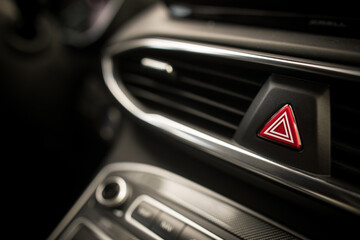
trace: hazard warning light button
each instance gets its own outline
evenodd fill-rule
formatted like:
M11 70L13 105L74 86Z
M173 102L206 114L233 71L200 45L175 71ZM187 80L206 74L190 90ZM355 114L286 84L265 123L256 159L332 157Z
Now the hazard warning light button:
M299 133L294 114L292 108L288 103L270 118L263 128L262 127L258 133L259 137L278 143L282 144L286 146L300 150L302 146Z

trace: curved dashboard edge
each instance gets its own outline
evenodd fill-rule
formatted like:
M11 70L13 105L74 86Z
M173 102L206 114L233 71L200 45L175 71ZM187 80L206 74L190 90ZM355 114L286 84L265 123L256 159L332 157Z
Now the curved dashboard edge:
M344 66L327 64L325 63L287 59L281 56L269 56L264 54L251 52L238 49L217 46L209 44L203 44L186 41L151 38L129 40L109 47L104 53L102 60L102 69L105 82L110 91L114 96L128 111L139 119L180 139L189 144L208 153L225 160L235 165L246 169L250 171L268 178L316 198L336 206L354 213L360 215L359 194L340 187L328 182L320 176L311 175L285 166L263 157L256 154L230 142L219 139L196 130L167 118L160 115L149 112L136 102L121 83L114 75L113 56L132 49L139 48L157 49L175 51L180 51L220 57L237 60L308 72L329 76L335 76L341 78L354 79L358 80L360 76L360 71L356 68L349 68Z

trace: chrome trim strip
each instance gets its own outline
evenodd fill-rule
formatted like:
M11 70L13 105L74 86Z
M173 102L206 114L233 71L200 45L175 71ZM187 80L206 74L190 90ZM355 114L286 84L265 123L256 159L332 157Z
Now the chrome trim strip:
M131 113L139 119L168 133L204 151L238 166L268 178L331 204L360 215L360 194L347 190L326 181L325 177L302 172L277 163L250 151L234 143L225 141L206 134L174 121L158 114L151 113L137 102L126 89L119 79L115 78L114 73L113 56L129 50L138 48L188 52L237 60L268 65L290 69L315 73L343 78L359 80L360 74L360 70L341 66L329 65L325 63L309 63L304 61L287 59L279 56L269 56L264 54L245 51L238 49L207 44L202 44L179 40L174 40L147 38L122 42L109 47L104 53L102 61L102 67L104 79L107 86L116 99Z
M137 221L135 220L137 219L132 218L132 214L136 208L140 203L145 202L170 215L184 223L189 226L210 237L215 240L221 240L223 239L219 237L194 222L183 216L177 212L171 209L165 205L154 199L146 195L142 195L138 197L137 197L129 208L126 213L125 218L128 222L156 239L161 239L159 240L163 239L157 235L149 229Z

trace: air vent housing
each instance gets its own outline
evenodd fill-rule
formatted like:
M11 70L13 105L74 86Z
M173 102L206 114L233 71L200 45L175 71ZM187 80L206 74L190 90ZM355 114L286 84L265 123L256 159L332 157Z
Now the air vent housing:
M187 41L155 38L129 40L115 44L106 49L102 62L102 68L106 85L114 96L125 109L138 119L202 150L236 166L269 178L277 182L326 202L360 214L358 147L356 140L358 129L359 108L357 104L357 93L360 88L360 68L250 51L228 47ZM313 173L293 165L279 163L279 153L272 157L266 152L262 154L253 149L239 143L233 129L251 131L243 127L250 115L258 97L265 91L271 79L280 75L284 77L285 86L297 82L303 86L301 91L295 87L295 93L308 95L312 92L325 96L322 106L311 101L305 103L292 93L279 105L270 109L274 111L285 104L294 104L294 112L306 151L311 151L308 147L314 138L308 135L321 129L322 133L327 133L316 139L317 143L326 143L327 164L331 164L331 169L325 172ZM271 115L269 111L267 118L262 120L250 134L255 138L258 130ZM309 130L309 126L306 122L309 117L322 118ZM288 157L288 161L295 160L293 156L302 155L303 151L297 151ZM315 112L309 113L308 106L312 106ZM271 98L268 102L276 103L278 100ZM324 151L319 151L320 156L324 156ZM275 143L268 144L270 149Z
M236 65L228 60L222 60L191 54L178 53L174 52L170 54L165 51L151 51L142 49L118 56L115 60L119 76L129 93L150 112L157 113L212 135L226 139L231 139L249 106L269 74L244 65Z
M134 100L148 113L156 113L208 134L224 140L232 139L250 105L266 81L274 71L273 69L258 70L259 66L254 64L235 61L229 59L201 54L143 48L145 49L133 49L113 57L117 77ZM331 104L331 177L327 180L341 185L346 188L355 189L360 188L356 182L360 182L359 144L355 137L359 134L360 111L357 105L356 93L360 88L359 84L353 81L348 81L331 78L326 79L315 77L313 83L320 83L330 86Z

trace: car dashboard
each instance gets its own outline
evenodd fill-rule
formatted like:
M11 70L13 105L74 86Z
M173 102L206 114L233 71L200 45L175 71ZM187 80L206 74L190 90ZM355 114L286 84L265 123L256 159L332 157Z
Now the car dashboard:
M49 239L230 239L306 239L355 238L360 212L359 134L360 42L358 31L360 20L349 2L337 7L327 2L327 8L313 6L310 0L289 5L284 1L246 1L128 0L86 1L78 0L40 5L47 10L37 27L48 30L37 38L9 33L6 27L11 18L2 21L4 54L0 59L2 86L3 109L8 116L2 125L11 127L3 132L10 141L6 151L13 152L10 168L20 163L24 168L21 173L30 183L27 190L52 199L46 207L36 196L29 214L39 214L44 230L27 223L31 235ZM26 3L18 1L17 5L25 12ZM26 161L23 157L38 158L37 162ZM27 25L23 23L18 30L24 33ZM20 143L14 144L20 134L24 135ZM16 151L23 145L26 151ZM2 1L5 6L13 1Z

